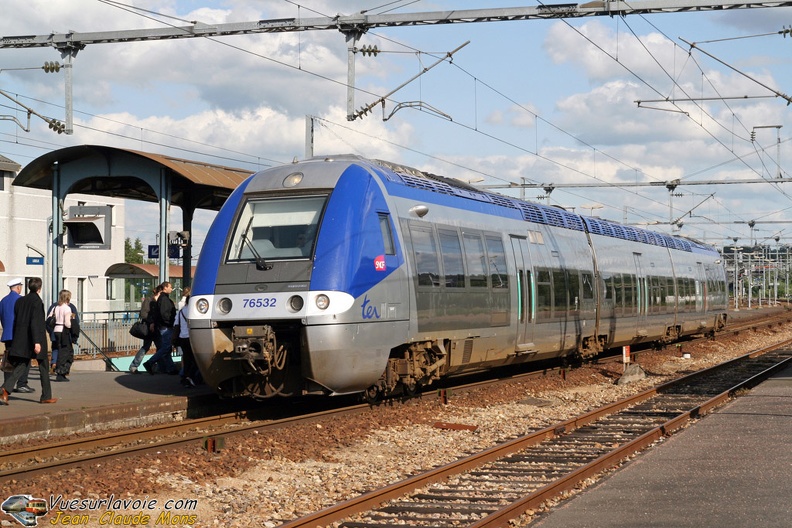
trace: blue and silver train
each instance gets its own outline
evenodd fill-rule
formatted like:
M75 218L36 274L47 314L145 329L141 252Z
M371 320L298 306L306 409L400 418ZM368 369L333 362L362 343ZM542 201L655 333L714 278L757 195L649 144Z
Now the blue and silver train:
M725 270L717 249L687 239L656 233L476 189L461 182L382 161L344 155L333 158L317 158L255 173L231 194L211 226L198 261L190 304L190 338L203 378L220 396L335 395L359 392L372 399L396 393L409 393L442 377L560 356L591 357L608 348L647 342L670 342L684 335L715 332L727 322L727 286Z

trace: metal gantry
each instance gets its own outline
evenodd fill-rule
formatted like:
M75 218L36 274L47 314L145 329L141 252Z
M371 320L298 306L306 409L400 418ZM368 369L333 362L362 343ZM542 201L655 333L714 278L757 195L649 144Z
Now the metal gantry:
M117 43L209 37L325 30L336 30L345 35L348 48L348 91L348 119L354 119L354 54L358 51L357 42L364 33L375 28L421 26L447 24L539 20L601 16L611 17L638 14L672 13L755 8L792 7L792 0L768 1L648 0L627 3L620 0L604 1L595 0L581 4L569 3L507 8L497 8L380 14L370 14L366 12L328 17L266 19L256 21L218 24L206 24L196 21L188 25L146 29L88 32L74 32L0 37L0 49L13 49L43 47L55 47L65 60L67 101L66 133L71 133L71 84L72 62L77 53L90 44Z

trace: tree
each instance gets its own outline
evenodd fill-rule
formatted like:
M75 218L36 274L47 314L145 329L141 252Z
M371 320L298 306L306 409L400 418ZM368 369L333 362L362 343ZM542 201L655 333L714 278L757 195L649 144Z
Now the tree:
M125 238L125 262L130 263L144 263L143 254L143 246L141 240L138 238L135 239L134 243L132 243L130 238Z

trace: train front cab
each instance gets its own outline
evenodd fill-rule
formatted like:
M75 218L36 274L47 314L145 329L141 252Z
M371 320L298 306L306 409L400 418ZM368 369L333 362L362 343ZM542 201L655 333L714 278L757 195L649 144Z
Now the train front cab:
M348 161L312 161L260 172L232 194L211 227L199 259L190 311L191 342L205 381L223 396L251 396L295 395L310 391L321 395L362 391L380 377L395 339L406 341L406 303L402 259L398 240L386 237L394 228L377 180L366 168Z

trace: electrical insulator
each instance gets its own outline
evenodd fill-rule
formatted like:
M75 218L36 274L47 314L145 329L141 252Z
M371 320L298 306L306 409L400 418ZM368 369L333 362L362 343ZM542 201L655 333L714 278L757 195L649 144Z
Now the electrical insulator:
M43 69L46 73L55 72L59 72L59 71L61 67L60 63L56 61L46 61L44 64Z
M756 134L756 132L752 130L750 138L751 142L755 142Z
M379 51L376 45L372 46L364 46L361 48L361 52L363 56L369 56L367 55L377 56L379 52Z
M49 121L49 128L59 134L62 134L65 130L65 124L61 123L60 122L56 120L51 120L53 121Z

